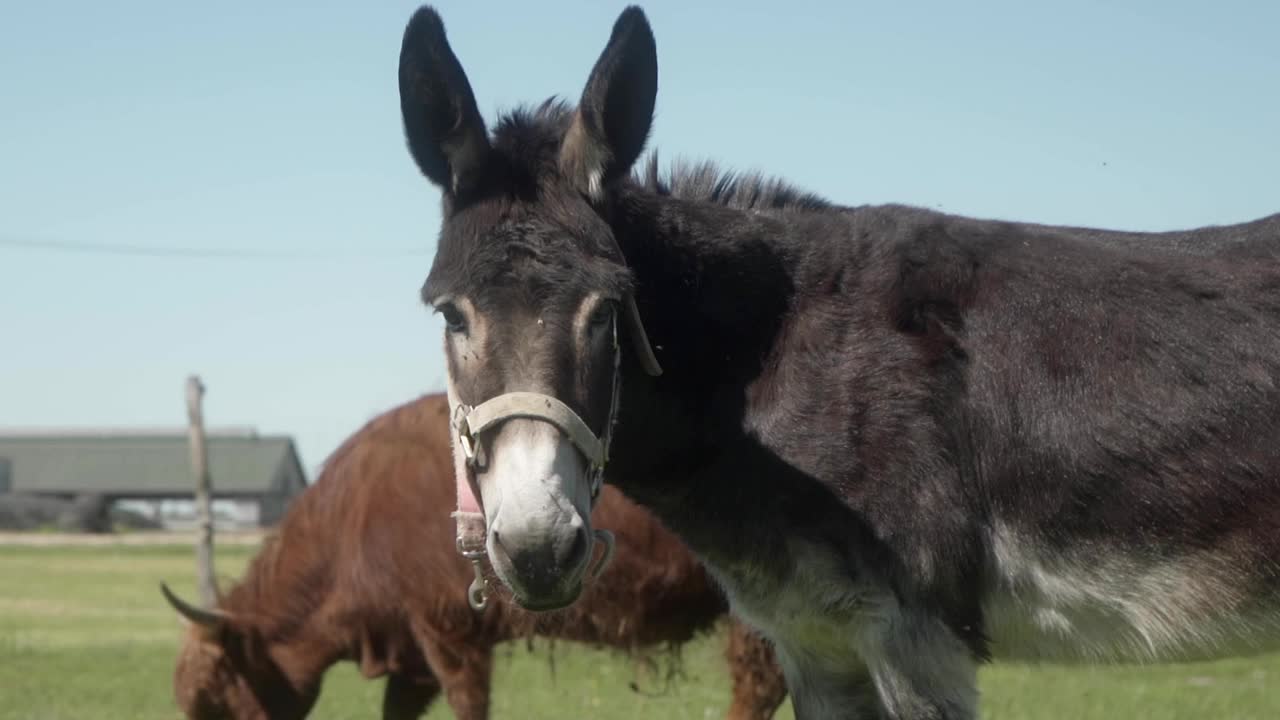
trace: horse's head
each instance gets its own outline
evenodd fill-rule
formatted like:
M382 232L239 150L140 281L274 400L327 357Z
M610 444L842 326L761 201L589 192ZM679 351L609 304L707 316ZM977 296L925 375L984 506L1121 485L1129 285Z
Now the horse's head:
M433 9L424 6L411 19L404 35L399 71L401 106L409 150L422 172L443 191L443 223L434 262L422 291L423 299L444 317L450 400L454 407L455 451L463 496L474 489L487 529L484 548L497 574L526 609L554 609L576 600L594 552L590 513L598 490L617 404L623 351L653 375L659 372L633 300L633 280L606 218L615 211L612 187L627 176L641 152L651 125L657 82L655 39L639 8L624 10L591 73L576 110L550 101L535 110L515 112L488 133L464 71L447 42L442 22Z
M247 622L224 610L196 608L178 597L162 584L162 592L168 602L189 625L178 657L173 678L174 698L183 715L191 720L219 720L223 718L242 720L285 720L305 718L318 698L319 686L311 682L300 688L290 678L269 645Z

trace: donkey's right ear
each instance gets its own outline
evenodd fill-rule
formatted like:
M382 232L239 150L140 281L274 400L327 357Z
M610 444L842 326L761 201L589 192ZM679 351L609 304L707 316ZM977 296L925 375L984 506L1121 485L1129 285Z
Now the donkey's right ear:
M424 175L447 192L457 195L471 187L479 180L490 151L486 128L478 110L473 92L462 68L447 41L443 24L437 12L431 6L423 6L414 13L405 30L399 62L399 88L404 129L409 150Z

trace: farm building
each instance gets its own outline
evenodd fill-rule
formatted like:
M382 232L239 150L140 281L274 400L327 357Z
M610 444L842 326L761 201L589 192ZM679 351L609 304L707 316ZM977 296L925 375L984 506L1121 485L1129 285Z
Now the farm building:
M0 431L0 495L66 500L96 496L149 517L168 528L177 529L194 526L195 518L189 442L185 430L135 431L99 430L69 431L55 430L34 432ZM215 526L223 528L271 526L281 517L290 500L306 487L306 478L292 439L287 436L261 436L252 430L208 431L207 450L214 502Z

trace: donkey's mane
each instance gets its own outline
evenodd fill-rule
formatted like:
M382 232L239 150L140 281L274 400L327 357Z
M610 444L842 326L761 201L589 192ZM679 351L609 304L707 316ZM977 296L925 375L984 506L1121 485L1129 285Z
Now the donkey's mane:
M656 150L649 155L642 175L633 175L633 181L653 193L688 201L712 203L744 210L780 210L789 209L818 210L831 208L832 204L825 198L799 188L782 179L757 172L742 173L731 169L723 169L714 162L678 160L672 163L664 176L659 169L658 154Z
M631 178L633 184L655 194L692 202L703 202L745 210L823 210L834 206L825 198L797 187L782 179L757 172L741 172L723 168L711 161L693 161L676 159L663 174L659 167L658 152L653 150L644 163L639 163ZM575 108L561 99L553 97L535 105L523 105L501 115L494 128L494 145L513 155L517 162L532 163L548 161L547 154L557 148L572 119Z

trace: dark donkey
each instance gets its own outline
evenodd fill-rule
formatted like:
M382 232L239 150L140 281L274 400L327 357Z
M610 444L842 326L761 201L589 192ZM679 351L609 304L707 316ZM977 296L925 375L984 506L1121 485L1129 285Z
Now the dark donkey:
M489 561L527 608L555 607L574 601L593 555L590 516L595 479L607 459L607 480L652 510L705 560L739 612L774 641L800 718L975 718L977 665L988 658L1136 660L1242 653L1276 646L1280 592L1280 215L1247 224L1174 233L1142 234L969 219L903 206L839 207L774 180L718 173L709 166L631 177L649 132L657 85L656 43L641 10L623 11L575 109L553 102L509 113L488 132L436 12L423 7L408 24L400 59L401 102L409 149L424 174L443 189L443 228L422 297L442 314L461 475L480 492Z

